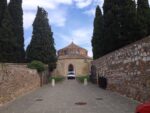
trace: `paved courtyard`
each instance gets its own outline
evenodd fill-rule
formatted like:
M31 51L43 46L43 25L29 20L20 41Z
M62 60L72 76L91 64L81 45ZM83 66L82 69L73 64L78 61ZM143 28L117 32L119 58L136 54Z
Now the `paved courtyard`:
M89 84L86 86L83 85L74 80L66 80L63 82L58 84L54 87L51 87L51 85L47 85L42 88L40 88L24 96L20 97L16 100L5 106L0 108L0 113L134 113L135 108L137 104L137 102L129 99L118 94L113 92L103 90L99 88L95 85ZM85 105L76 105L77 102L84 102L87 104Z

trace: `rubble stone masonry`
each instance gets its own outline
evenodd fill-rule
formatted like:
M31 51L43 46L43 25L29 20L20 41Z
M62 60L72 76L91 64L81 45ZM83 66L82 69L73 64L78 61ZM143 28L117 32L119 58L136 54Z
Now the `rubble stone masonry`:
M36 70L33 70L26 68L26 65L22 65L6 64L0 64L0 105L2 105L4 103L14 99L18 96L28 92L39 87L40 87L40 83L41 83L39 74L38 74Z
M92 62L92 65L96 67L96 72L97 78L101 76L106 78L107 80L108 86L107 84L107 89L121 93L123 95L125 95L134 99L141 101L146 101L150 100L150 36L148 37L143 39L127 46L111 53L96 60Z

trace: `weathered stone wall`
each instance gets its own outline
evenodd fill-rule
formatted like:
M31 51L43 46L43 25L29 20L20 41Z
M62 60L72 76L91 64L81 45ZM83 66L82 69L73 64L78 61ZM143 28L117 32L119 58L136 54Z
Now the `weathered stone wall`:
M96 67L96 72L97 78L101 76L107 78L108 82L108 86L107 88L111 90L116 91L122 94L140 101L145 101L150 99L150 36L146 38L129 45L123 48L111 53L92 62L92 65Z
M41 86L41 80L39 75L36 70L33 70L26 68L26 65L22 65L8 64L0 64L0 105L4 103L14 99L18 96L30 91L37 88Z

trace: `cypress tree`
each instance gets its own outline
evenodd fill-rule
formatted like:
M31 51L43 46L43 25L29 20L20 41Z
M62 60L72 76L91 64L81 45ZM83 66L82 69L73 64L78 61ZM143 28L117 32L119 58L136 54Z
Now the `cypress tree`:
M8 6L9 7L9 11L14 23L15 23L13 27L14 27L14 31L16 39L17 48L16 55L15 54L16 58L16 62L24 62L25 55L24 46L24 40L23 25L23 15L22 4L22 0L10 0L10 2Z
M110 52L120 48L121 47L134 41L135 41L136 36L137 32L136 27L136 6L134 1L130 0L105 0L103 8L104 10L104 45L105 47L104 54L106 54Z
M150 10L148 0L138 0L137 3L137 17L138 29L138 33L139 39L140 39L148 35L150 35L149 28L150 22L149 24L150 20Z
M103 40L104 48L103 46L104 50L103 51L104 55L118 48L118 39L120 32L120 22L118 16L121 16L117 14L119 14L119 5L117 1L118 0L105 0L104 3L103 7L104 15L104 35Z
M1 28L1 23L4 17L4 13L7 6L7 0L0 0L0 26Z
M32 39L29 45L28 44L26 55L27 53L27 60L30 61L37 60L41 61L46 64L49 64L49 68L51 71L55 68L56 64L56 51L54 45L53 32L52 34L51 28L48 22L47 12L42 8L38 7L38 9L35 20L34 19L33 28Z
M101 55L102 57L103 51L102 52L103 48L102 49L103 44L102 42L103 36L103 18L101 10L99 6L97 6L96 9L94 23L94 28L92 40L93 54L93 58L96 59L100 57Z
M121 22L120 26L121 26L120 38L119 38L122 43L121 43L120 47L121 47L128 44L133 42L137 40L136 37L137 39L137 34L138 30L137 32L136 15L136 6L135 1L131 0L121 0L120 3L121 3L120 8L121 9L120 12L120 24Z
M8 7L5 11L4 18L2 22L2 24L0 30L0 62L7 62L12 63L10 62L15 62L16 59L14 54L16 51L16 46L14 34L13 29L13 22L8 10Z

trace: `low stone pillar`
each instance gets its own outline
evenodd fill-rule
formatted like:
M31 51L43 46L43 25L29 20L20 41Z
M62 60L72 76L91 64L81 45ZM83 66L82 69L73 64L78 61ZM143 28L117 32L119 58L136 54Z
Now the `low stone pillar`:
M52 87L56 86L55 85L55 79L52 79Z
M87 83L88 85L87 78L84 78L84 84L86 87Z

